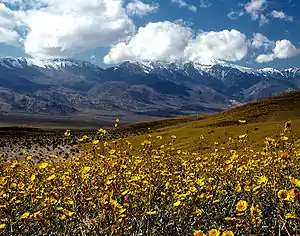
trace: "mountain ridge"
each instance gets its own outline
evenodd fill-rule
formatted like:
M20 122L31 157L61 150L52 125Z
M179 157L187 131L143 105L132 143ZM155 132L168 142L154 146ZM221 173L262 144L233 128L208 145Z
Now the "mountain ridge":
M207 72L212 67L216 66L229 67L242 71L240 72L266 74L264 73L285 73L293 71L295 73L300 71L300 67L292 67L284 69L279 69L267 67L265 68L255 69L248 67L238 65L218 60L211 60L211 63L204 64L195 62L189 61L184 62L180 61L169 62L165 61L156 61L145 60L141 61L125 61L119 65L131 64L143 67L150 69L157 69L158 67L168 69L171 67L178 69L181 69L185 66L189 64L193 64L195 68ZM51 67L56 68L59 66L63 67L70 66L88 66L92 68L99 68L105 70L94 63L86 61L70 58L56 58L45 60L41 60L32 58L22 57L0 57L0 65L5 67L5 61L16 62L11 64L17 67L22 67L21 63L25 63L29 66L32 65L43 68ZM108 68L117 68L120 66L113 66Z
M22 114L48 114L54 117L63 115L70 116L81 116L97 118L103 117L104 112L107 118L111 112L111 116L170 117L181 115L216 112L225 110L233 106L293 90L300 90L300 68L290 68L283 70L277 70L273 68L253 69L218 61L212 61L211 65L206 65L190 62L165 62L159 61L125 62L117 66L104 69L92 63L69 58L61 59L41 60L26 58L0 58L0 112L7 114L13 113Z

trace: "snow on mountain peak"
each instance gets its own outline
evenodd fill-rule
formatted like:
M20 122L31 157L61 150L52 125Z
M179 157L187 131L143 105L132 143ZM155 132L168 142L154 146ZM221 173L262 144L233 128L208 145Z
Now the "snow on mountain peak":
M205 64L189 61L182 61L180 60L171 62L143 60L145 61L139 61L125 62L113 69L117 70L122 68L132 73L163 73L167 72L171 73L176 72L188 74L194 74L196 70L201 75L208 75L223 80L228 76L244 73L260 76L279 78L294 78L300 76L300 68L291 68L284 70L279 70L272 68L268 68L258 69L258 70L237 65L218 60L211 60ZM10 69L32 67L37 67L43 69L63 70L67 68L78 67L90 69L99 72L101 68L89 62L66 58L59 58L47 60L41 60L30 58L21 57L19 58L6 57L4 58L0 58L0 66L5 67Z
M58 58L46 60L38 60L40 59L21 57L17 58L7 57L3 57L5 58L0 58L0 66L3 66L10 69L16 68L33 67L37 67L45 69L49 69L62 70L67 67L87 67L95 69L99 67L91 63L74 59L66 58Z
M273 68L263 68L258 70L259 72L270 73L282 73L278 70Z

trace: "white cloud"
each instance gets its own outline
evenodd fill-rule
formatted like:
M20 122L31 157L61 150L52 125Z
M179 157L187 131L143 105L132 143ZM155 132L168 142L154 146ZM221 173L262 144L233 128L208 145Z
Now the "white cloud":
M13 16L19 19L19 25L26 29L24 37L24 46L25 52L35 57L45 58L61 56L70 56L78 52L84 51L88 49L104 46L108 46L121 41L134 34L135 30L135 26L132 21L127 15L126 10L123 6L123 0L95 0L91 1L81 0L66 0L62 1L58 0L18 0L14 0L13 4L20 4L18 10L10 10ZM27 9L31 2L36 3L35 8ZM8 25L5 29L12 30ZM18 22L14 18L14 23ZM7 15L5 18L10 19Z
M238 12L233 10L232 8L229 13L227 15L231 20L235 20L239 18L237 17L240 17L244 15L244 12L242 11Z
M0 43L1 43L14 46L19 46L20 44L19 40L19 36L15 31L0 27Z
M18 29L20 22L18 18L19 13L14 14L14 12L8 8L2 3L0 3L0 43L3 43L8 45L19 46L20 44L20 37L16 30Z
M251 47L257 49L264 48L264 50L267 50L272 48L275 47L275 42L270 40L266 37L263 35L259 33L255 33L254 32L253 37L250 41Z
M133 1L127 4L126 9L128 14L131 15L135 15L144 16L152 12L154 12L159 8L159 4L158 3L146 4L142 2L139 0L133 0Z
M189 41L192 35L191 29L171 22L165 21L166 22L149 23L144 27L139 28L138 33L127 42L123 42L118 44L110 50L110 52L104 58L104 63L109 64L113 64L128 60L170 60L170 61L179 59Z
M194 23L190 21L187 21L182 19L178 19L172 22L175 24L180 25L186 27L190 27L194 25Z
M273 51L277 58L282 59L283 59L295 56L300 53L299 49L298 49L288 40L281 40L276 42L276 46Z
M181 59L203 63L208 63L213 59L236 61L241 59L247 54L248 48L246 36L238 31L234 30L225 30L218 32L202 32L193 37L193 33L190 28L170 22L166 21L164 22L150 23L138 30L138 33L127 42L120 43L113 47L110 51L104 58L104 63L109 64L114 64L129 60L161 60L172 61Z
M285 39L283 40L276 41L275 47L273 48L272 53L268 54L263 54L259 55L256 59L256 62L261 63L269 62L274 60L277 59L284 59L293 57L299 54L300 54L300 49L297 48L288 40Z
M292 22L293 21L293 17L291 16L287 16L283 11L279 11L273 10L270 15L271 15L271 17L276 19L280 19Z
M253 20L256 20L260 18L260 15L263 10L264 10L267 3L266 0L251 0L251 1L244 5L246 12L250 14Z
M14 24L14 16L13 12L2 3L0 3L0 27L5 27L9 28L13 26Z
M200 8L207 8L213 5L212 4L209 0L208 0L200 0Z
M251 15L251 19L254 20L254 21L259 20L259 25L260 27L270 22L269 21L268 17L265 15L265 11L267 8L267 0L251 0L251 1L245 4L239 4L244 7L245 13L247 13Z
M183 0L172 0L172 3L174 3L178 5L180 7L184 7L188 8L188 10L195 12L197 11L197 7L194 5L189 4Z
M262 15L261 13L260 18L259 26L262 26L269 23L269 19L263 14Z
M245 35L236 30L222 30L224 31L216 32L212 31L199 33L195 39L191 41L185 50L185 57L189 60L198 62L203 63L208 63L211 59L215 59L232 61L236 61L240 60L246 56L248 49L247 39Z
M277 59L276 58L274 54L262 54L258 56L255 61L259 63L265 63L275 60L273 59Z

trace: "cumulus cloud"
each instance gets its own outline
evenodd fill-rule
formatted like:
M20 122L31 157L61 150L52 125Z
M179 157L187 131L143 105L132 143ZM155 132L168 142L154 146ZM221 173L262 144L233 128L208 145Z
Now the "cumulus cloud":
M246 36L238 31L234 30L225 30L218 32L202 32L194 35L191 28L171 22L166 21L164 22L149 23L145 27L141 27L136 35L126 42L120 43L113 47L110 51L104 58L104 63L109 64L114 64L129 60L162 60L171 61L178 60L193 61L203 63L208 63L213 59L236 61L241 59L247 54L248 46Z
M270 15L271 15L272 18L284 20L292 22L293 21L293 17L291 16L285 15L287 14L282 11L279 11L273 10Z
M265 36L259 33L255 33L254 32L253 37L250 41L250 43L251 47L257 49L264 48L264 50L267 50L272 48L275 47L275 42L270 40Z
M209 63L210 59L215 59L231 61L236 61L240 60L245 57L248 51L247 39L245 35L236 30L222 30L224 31L216 32L212 31L199 33L195 39L191 40L184 53L186 58L189 60L204 63Z
M76 53L89 49L102 46L109 46L125 39L135 33L135 26L131 19L127 15L126 10L123 6L123 0L99 0L95 1L75 0L66 0L62 1L58 0L15 0L9 4L19 4L19 9L15 10L10 10L14 17L18 17L19 21L19 26L23 27L23 39L25 52L35 57L44 58L63 56L70 56ZM27 9L29 2L34 2L35 8ZM13 31L19 34L20 38L22 35L18 30ZM11 30L7 25L6 29ZM9 17L4 18L9 19Z
M189 4L183 0L172 0L172 3L174 3L178 5L180 7L185 7L189 10L195 12L197 11L197 7L194 5Z
M142 2L139 0L135 0L127 4L126 9L128 14L131 15L135 15L144 16L152 12L154 12L159 8L159 4L158 3L146 4Z
M280 40L276 41L275 46L270 54L263 54L259 55L256 59L256 62L261 63L269 62L274 60L277 59L284 59L293 57L300 54L300 49L296 48L289 40L283 39L285 40Z
M192 35L192 31L190 28L170 22L166 21L165 22L149 23L144 27L139 28L138 33L127 42L123 42L118 44L112 48L108 54L104 58L104 63L109 64L113 64L128 60L166 60L170 61L179 59L189 41Z

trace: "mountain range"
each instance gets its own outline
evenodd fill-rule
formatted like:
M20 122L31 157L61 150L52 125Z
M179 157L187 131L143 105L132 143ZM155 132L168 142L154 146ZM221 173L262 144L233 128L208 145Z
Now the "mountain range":
M208 65L190 62L154 62L150 61L136 62L125 62L117 66L104 69L88 62L71 59L40 60L28 58L0 58L0 114L7 119L12 115L20 117L72 117L98 120L104 117L108 120L115 116L124 117L128 120L138 120L142 117L168 117L191 114L216 112L251 101L268 97L289 91L300 89L300 68L292 68L281 70L271 68L253 69L218 61L213 61Z

